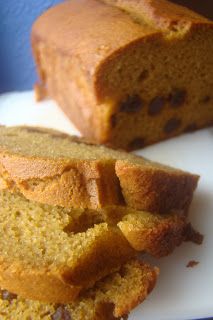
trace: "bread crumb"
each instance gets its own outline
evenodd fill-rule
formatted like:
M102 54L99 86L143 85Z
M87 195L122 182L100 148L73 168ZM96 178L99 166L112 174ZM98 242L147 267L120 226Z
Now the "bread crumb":
M196 244L201 245L203 242L204 236L193 228L191 224L189 223L187 227L186 236L185 241L190 241Z
M199 262L194 260L190 260L186 266L188 268L192 268L199 264Z

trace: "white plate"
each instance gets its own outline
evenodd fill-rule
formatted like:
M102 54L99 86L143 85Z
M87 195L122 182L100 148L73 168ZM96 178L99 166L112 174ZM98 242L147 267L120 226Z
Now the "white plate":
M190 210L191 220L196 228L205 235L203 246L198 246L187 242L177 249L171 256L159 260L148 258L152 263L160 267L161 272L156 288L146 301L131 314L130 320L180 320L195 319L207 317L213 317L213 129L207 129L191 134L183 135L165 142L157 144L139 151L138 154L142 155L154 160L200 174L201 178ZM52 101L47 101L40 103L35 103L32 92L25 93L17 93L4 95L0 97L0 123L8 125L17 125L21 124L45 126L55 128L73 134L79 133L69 121ZM186 268L187 263L192 259L200 262L195 268Z

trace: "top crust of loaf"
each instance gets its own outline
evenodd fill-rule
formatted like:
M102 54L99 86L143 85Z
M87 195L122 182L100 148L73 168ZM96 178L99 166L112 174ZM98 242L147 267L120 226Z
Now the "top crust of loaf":
M78 65L84 75L95 92L97 98L100 103L104 100L106 93L100 85L103 71L110 60L126 50L140 43L158 40L163 42L167 39L181 38L186 34L198 28L213 28L213 23L207 19L183 7L171 3L165 0L116 0L118 1L110 0L101 1L95 0L73 0L56 6L44 13L35 23L32 30L32 45L36 48L36 43L45 43L46 46L54 47L62 53L72 56L73 63Z

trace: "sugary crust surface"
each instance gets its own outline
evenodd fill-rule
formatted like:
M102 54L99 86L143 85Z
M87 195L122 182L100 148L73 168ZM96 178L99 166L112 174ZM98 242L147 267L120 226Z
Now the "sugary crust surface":
M163 168L155 168L151 165L143 168L136 165L130 165L126 162L118 161L116 163L116 173L119 179L123 195L128 206L141 210L145 210L151 212L165 213L175 209L178 209L187 212L192 199L194 190L196 189L199 177L196 175L188 175L180 171L173 171L163 170Z
M119 152L113 153L114 151L110 149L102 149L105 155L108 151L112 152L112 158L92 160L88 159L72 159L72 155L68 158L56 158L32 156L28 156L17 153L12 153L3 144L0 148L0 187L20 192L29 199L52 205L59 205L64 207L89 208L97 209L106 206L127 204L133 208L150 212L164 213L168 213L173 210L183 210L187 211L192 199L199 177L189 173L158 164L142 158L135 157L129 153ZM32 139L32 128L26 128L14 129L17 135L19 130L24 131L29 135L29 139ZM82 144L85 140L62 134L61 141L64 139L77 140ZM54 141L56 133L51 132L50 135ZM87 141L82 146L82 151L84 145L90 146ZM7 135L6 127L2 132ZM41 132L39 128L33 128L36 131ZM115 160L120 157L125 160ZM129 158L128 162L124 158ZM57 132L58 136L62 133ZM140 164L136 164L139 160Z
M107 277L103 280L97 283L95 287L82 294L76 301L68 305L64 305L58 306L54 304L47 304L36 301L25 300L12 294L5 290L1 290L0 309L0 314L4 315L4 320L11 320L11 318L18 320L25 320L32 318L35 320L40 320L41 318L45 320L55 319L56 315L59 317L68 316L64 319L81 320L109 320L120 319L120 317L126 317L129 312L136 306L145 299L152 290L155 285L159 271L157 268L154 268L144 263L136 261L132 261L122 267L122 270Z

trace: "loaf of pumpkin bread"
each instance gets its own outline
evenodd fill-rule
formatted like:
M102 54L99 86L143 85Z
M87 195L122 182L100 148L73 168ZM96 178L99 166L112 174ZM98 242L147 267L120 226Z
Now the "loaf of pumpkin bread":
M213 22L185 8L163 0L74 0L62 3L48 10L35 22L32 32L32 45L39 76L39 82L36 87L38 96L47 95L56 100L62 109L74 123L83 135L99 143L106 143L118 147L130 149L138 148L182 133L213 125Z
M42 303L38 301L26 300L5 290L1 290L0 299L0 318L6 320L27 320L31 319L36 320L107 320L126 319L129 312L147 297L155 285L158 274L158 269L134 260L123 266L118 272L117 272L98 282L95 287L82 294L76 301L69 304L63 305Z
M187 212L193 196L199 177L196 175L153 162L126 152L118 151L98 145L90 144L79 138L67 135L57 131L30 127L8 127L0 126L0 188L22 193L28 199L51 205L57 205L67 208L90 208L95 209L112 205L127 205L135 209L158 213L169 213L173 210Z

